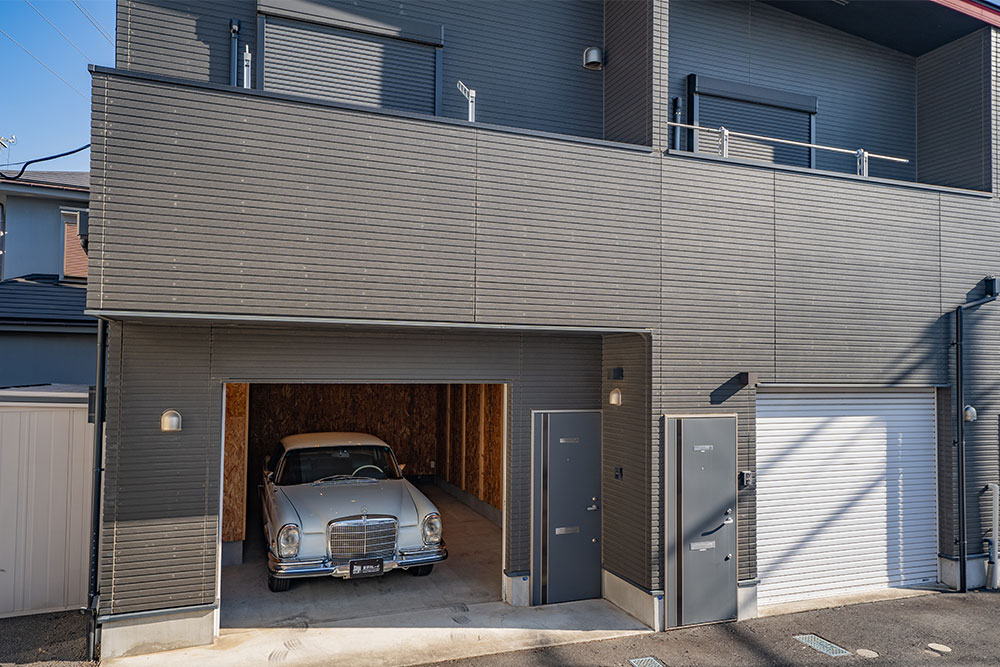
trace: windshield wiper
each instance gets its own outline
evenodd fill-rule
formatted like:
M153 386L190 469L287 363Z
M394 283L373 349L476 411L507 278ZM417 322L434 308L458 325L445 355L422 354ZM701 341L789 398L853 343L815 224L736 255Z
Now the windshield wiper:
M319 485L325 483L331 483L333 482L350 480L357 481L377 481L376 478L364 476L356 476L344 474L339 474L321 478L311 483L314 485Z

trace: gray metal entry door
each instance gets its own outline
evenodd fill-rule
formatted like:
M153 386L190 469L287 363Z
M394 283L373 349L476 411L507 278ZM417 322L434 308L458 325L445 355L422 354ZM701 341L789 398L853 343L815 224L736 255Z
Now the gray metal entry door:
M601 413L597 411L536 413L536 428L537 460L540 464L539 524L536 533L541 539L538 550L540 568L537 572L535 601L544 604L601 597Z
M675 572L668 584L674 583L676 595L674 625L688 625L737 618L736 523L736 419L728 417L717 418L689 418L668 420L668 440L675 455L673 468L678 474L675 481L676 533L672 535Z

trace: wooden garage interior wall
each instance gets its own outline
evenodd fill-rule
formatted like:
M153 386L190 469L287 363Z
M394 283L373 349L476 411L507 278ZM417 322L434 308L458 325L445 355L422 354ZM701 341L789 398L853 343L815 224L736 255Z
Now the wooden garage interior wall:
M353 431L369 433L389 443L408 477L433 477L458 488L496 508L502 510L503 470L504 386L500 384L251 384L231 383L226 385L224 478L223 483L223 541L244 540L247 511L252 509L247 501L256 497L257 471L261 469L263 459L283 437L297 433L331 431Z

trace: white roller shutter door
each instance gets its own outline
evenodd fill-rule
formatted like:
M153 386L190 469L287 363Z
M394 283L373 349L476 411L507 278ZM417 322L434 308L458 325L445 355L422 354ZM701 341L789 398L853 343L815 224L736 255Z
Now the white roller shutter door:
M757 495L758 603L766 605L937 581L936 414L934 393L930 390L915 392L821 393L759 393L757 399Z

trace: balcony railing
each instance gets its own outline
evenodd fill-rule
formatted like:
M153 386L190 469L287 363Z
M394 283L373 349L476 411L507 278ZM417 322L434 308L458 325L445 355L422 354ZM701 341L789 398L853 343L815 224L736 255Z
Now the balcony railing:
M698 131L715 132L718 136L718 154L722 157L729 157L730 138L734 137L782 145L786 145L855 156L857 164L857 175L866 177L869 175L869 161L874 159L903 164L909 164L909 159L873 153L862 148L854 149L843 148L740 132L730 130L724 126L717 127L709 127L669 121L668 126Z

